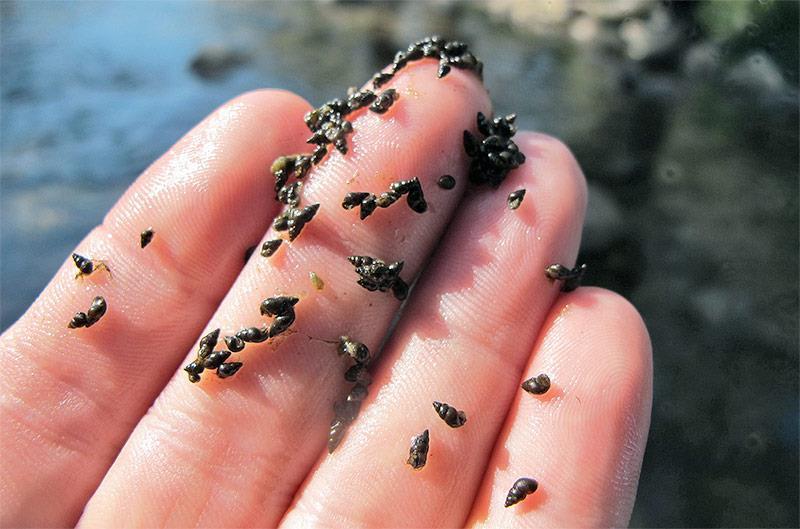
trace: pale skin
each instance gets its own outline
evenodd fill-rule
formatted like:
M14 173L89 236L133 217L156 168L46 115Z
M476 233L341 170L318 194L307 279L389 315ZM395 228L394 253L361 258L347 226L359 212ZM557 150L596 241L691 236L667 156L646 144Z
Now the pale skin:
M566 295L543 274L549 263L575 264L586 202L586 183L574 158L561 142L540 134L520 131L514 139L528 160L496 190L467 185L461 130L474 130L477 111L492 112L488 96L474 74L457 70L437 80L435 61L419 61L389 83L401 97L383 116L363 110L354 115L348 155L332 154L305 178L303 204L321 203L320 210L296 240L265 259L256 251L242 269L244 249L276 237L269 224L281 207L274 199L269 165L279 155L309 151L302 116L311 106L294 94L267 90L245 94L218 109L145 171L75 251L107 263L114 276L99 272L77 281L70 256L32 307L0 337L1 370L0 447L4 476L0 486L0 526L150 526L381 527L602 527L628 524L649 426L652 389L651 345L641 317L626 300L606 290L584 287ZM349 391L342 375L349 364L326 342L346 333L376 352L401 304L390 294L363 290L346 256L356 254L405 261L404 279L421 275L401 318L372 369L374 380L360 414L332 456L325 449L333 403ZM287 337L248 346L230 359L245 362L240 372L225 381L205 372L200 383L191 385L181 367L194 358L197 341L211 329L222 328L222 336L269 321L258 313L259 302L278 293L298 296L297 320ZM411 211L402 200L360 222L357 210L343 210L340 202L347 191L385 191L391 181L419 176L430 208L423 215ZM90 329L66 329L72 314L86 309L96 294L108 300L108 314ZM428 464L418 472L405 465L410 439L427 428L432 436ZM502 506L509 487L523 475L538 480L539 490L514 507ZM467 413L467 424L452 430L433 412L432 401L446 402ZM529 395L518 388L523 380L544 371L553 383L546 395ZM512 212L505 203L509 192L527 188L522 206ZM442 190L434 183L445 172L457 176L454 190ZM156 233L148 248L139 248L139 232L150 225ZM318 292L308 280L312 270L325 282Z

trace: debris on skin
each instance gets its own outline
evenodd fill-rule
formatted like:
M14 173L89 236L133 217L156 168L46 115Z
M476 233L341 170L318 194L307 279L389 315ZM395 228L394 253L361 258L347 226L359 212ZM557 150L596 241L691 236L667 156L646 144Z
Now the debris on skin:
M73 252L72 257L73 261L78 270L75 277L80 278L87 276L98 270L103 269L110 275L112 273L104 261L91 259Z
M363 220L372 214L377 207L388 208L404 195L410 208L414 211L421 214L427 211L427 205L419 178L415 177L411 179L394 182L390 185L390 190L376 197L373 193L365 192L351 192L345 195L342 201L342 207L349 210L360 206L360 219Z
M320 291L324 289L325 283L314 271L309 272L309 277L313 287L317 290Z
M84 327L88 328L95 324L106 312L107 308L107 304L105 300L102 296L96 296L93 300L89 308L86 313L82 312L76 313L68 324L68 328L72 329L77 328Z
M538 487L537 481L531 478L524 477L518 479L511 488L508 493L504 504L506 508L518 503L523 500L529 495L534 493Z
M582 264L571 269L561 264L553 264L546 267L545 272L546 277L552 281L557 280L562 281L561 291L566 292L571 292L579 287L587 268L587 264Z
M480 133L485 137L479 140L468 131L463 131L463 140L465 151L471 159L469 170L469 179L474 184L488 184L495 188L499 187L510 171L517 168L525 162L525 156L511 139L516 133L514 122L517 117L513 114L489 120L482 112L477 113L477 126Z
M140 245L143 250L148 244L149 245L153 238L155 233L152 227L148 227L140 233Z
M549 376L543 373L533 377L529 378L522 383L521 388L527 392L532 394L539 395L546 393L550 389L551 383Z
M456 184L456 181L454 177L448 174L443 175L438 179L437 184L441 189L450 190L454 188Z
M511 210L516 210L521 204L524 198L526 191L525 189L520 189L510 193L507 200L508 205Z
M429 449L429 432L426 428L423 433L412 438L411 445L409 451L409 455L407 462L414 470L418 470L424 467L426 463Z
M367 256L349 256L348 259L355 268L356 273L360 276L357 284L370 291L379 291L384 292L391 290L397 299L402 301L406 298L408 291L408 286L399 276L404 264L403 260L388 264L378 259Z
M433 401L433 407L438 415L446 424L452 428L458 428L464 425L467 420L465 412L457 410L456 408L444 403Z

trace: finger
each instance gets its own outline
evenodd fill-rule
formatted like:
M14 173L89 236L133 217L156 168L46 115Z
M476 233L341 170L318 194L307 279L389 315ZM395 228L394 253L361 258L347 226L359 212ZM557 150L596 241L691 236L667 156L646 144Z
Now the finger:
M577 253L586 198L585 181L574 159L564 144L543 135L520 133L514 138L527 158L525 164L510 174L498 190L476 189L462 205L386 349L376 375L375 386L380 388L352 427L340 451L320 461L284 521L283 527L301 527L313 525L351 527L384 526L434 527L460 525L466 517L536 334L559 288L545 278L544 268L553 262L571 263ZM431 435L428 464L416 473L407 463L410 438L428 429ZM466 412L467 423L456 430L449 427L438 417L431 404L435 401L451 404ZM508 193L521 188L528 190L520 207L513 211L506 205Z
M77 253L107 262L108 271L101 269L76 280L76 266L69 257L29 311L0 338L0 353L5 366L14 366L0 372L2 422L0 427L5 479L0 486L0 509L3 525L72 525L131 430L164 385L242 267L244 249L259 238L276 206L268 198L268 168L272 158L303 145L305 133L298 124L308 105L298 97L284 92L262 91L244 95L223 106L193 130L139 177L97 228L77 246ZM76 311L86 311L95 296L104 296L108 311L92 328L66 328ZM146 248L140 248L140 232L151 225L156 234Z
M474 129L476 112L489 110L488 96L473 73L454 71L444 79L436 79L436 63L425 61L406 67L391 83L401 97L383 116L363 110L354 115L348 154L333 153L304 178L301 207L320 202L319 211L293 242L284 242L275 255L250 262L210 322L209 329L221 327L223 335L262 323L257 307L264 298L280 294L299 296L292 333L261 344L249 344L237 358L245 364L234 378L222 380L207 376L197 385L188 384L185 373L178 373L136 430L83 515L82 524L103 526L121 519L133 525L275 526L318 454L325 448L334 400L344 396L346 360L337 356L335 344L321 342L349 335L376 351L400 302L389 292L369 292L356 283L358 277L346 255L371 255L387 261L406 260L401 277L410 282L441 234L465 187L463 180L452 191L441 190L434 183L443 173L466 174L466 157L461 146L463 129ZM419 176L429 207L422 215L411 210L403 200L360 221L358 210L344 210L341 205L344 194L353 191L383 192L392 181ZM315 290L308 279L312 270L326 283L322 291ZM271 230L263 240L277 237Z
M649 426L652 395L651 347L646 329L636 310L621 296L601 289L585 288L561 297L550 313L542 335L535 346L523 378L545 373L551 377L551 389L545 395L535 396L518 391L495 449L468 525L486 527L627 527L633 506ZM505 509L504 500L514 482L522 476L538 480L538 491L517 505Z

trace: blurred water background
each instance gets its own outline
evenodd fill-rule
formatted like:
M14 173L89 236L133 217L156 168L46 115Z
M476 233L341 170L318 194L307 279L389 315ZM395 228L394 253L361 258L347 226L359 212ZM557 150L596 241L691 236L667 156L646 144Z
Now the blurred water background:
M342 95L348 86L363 82L411 41L432 33L465 40L486 64L485 79L499 113L517 112L519 125L559 136L572 147L590 182L589 212L580 259L591 266L586 282L620 291L643 312L654 345L655 381L652 425L632 526L706 526L745 527L798 526L798 3L773 1L670 3L629 0L610 2L500 0L491 3L413 2L374 4L354 2L235 3L189 2L0 2L0 140L1 300L0 328L5 329L23 313L67 255L143 169L212 109L240 92L259 87L280 87L299 93L314 104Z

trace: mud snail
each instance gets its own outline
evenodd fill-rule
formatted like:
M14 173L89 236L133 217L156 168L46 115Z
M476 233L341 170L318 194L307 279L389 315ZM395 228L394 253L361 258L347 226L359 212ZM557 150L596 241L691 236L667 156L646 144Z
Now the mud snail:
M465 412L457 410L456 408L445 403L434 401L433 404L434 409L438 415L446 424L452 428L458 428L464 425L467 420Z
M468 131L463 131L463 142L466 154L471 158L468 177L471 183L478 185L487 184L497 189L505 179L510 171L517 168L525 162L525 157L511 138L516 134L515 120L517 115L513 114L492 119L487 118L482 112L477 113L477 126L479 133L485 137L479 140Z
M72 329L76 328L85 327L87 328L93 325L103 317L107 310L107 304L105 299L101 296L97 296L93 300L89 308L86 312L80 312L76 313L68 324L68 328Z
M419 470L426 466L430 441L429 430L426 429L419 435L412 438L407 463L415 470Z
M184 367L191 382L195 383L200 381L200 375L206 370L216 370L216 373L219 378L226 378L234 375L243 365L241 362L225 362L230 356L232 352L225 350L220 350L214 351L219 339L220 329L218 328L210 332L201 338L195 360L194 360Z
M507 199L508 207L512 210L516 210L521 204L524 198L526 191L525 189L520 189L510 193Z
M549 376L543 373L533 377L529 378L522 383L521 388L527 392L536 395L540 395L545 393L551 388L551 382Z
M368 395L368 387L371 381L367 368L372 358L368 346L347 336L341 336L337 344L337 351L339 355L348 357L355 362L345 373L345 379L354 384L345 399L334 404L334 416L331 422L328 437L328 452L332 454L341 442L349 426L357 417L360 411L361 405Z
M140 247L143 249L152 242L155 233L152 227L148 227L140 233Z
M538 488L538 482L531 478L524 477L516 480L507 495L505 502L505 507L509 507L525 499L529 495L534 493Z
M389 72L379 72L374 75L372 81L374 87L379 88L388 82L401 70L406 67L408 63L426 58L439 59L439 67L437 73L437 77L441 78L447 75L453 67L461 69L473 70L482 80L483 64L468 49L467 44L459 41L449 41L439 36L430 36L412 44L404 51L399 51L395 56Z
M364 220L374 212L376 208L387 208L393 204L405 195L409 208L418 213L424 213L427 209L427 204L419 178L415 177L411 179L394 182L390 185L390 189L378 196L368 192L350 192L342 199L342 207L347 210L360 207L360 219Z
M104 261L89 258L73 252L72 258L75 265L78 270L75 277L80 278L91 275L93 273L98 270L105 270L110 277L111 273L110 269Z
M277 231L287 231L289 239L289 241L294 241L308 222L312 220L318 211L320 204L317 203L303 208L291 207L275 219L273 223L273 228Z
M454 188L456 184L455 178L452 175L446 174L440 177L437 181L437 185L441 188L446 190L450 190Z
M282 239L275 239L273 240L269 240L263 243L262 247L260 252L263 257L270 257L278 250L281 245L283 241Z
M195 383L200 381L200 375L206 370L216 370L217 377L225 379L237 373L242 366L243 362L226 362L232 353L241 352L244 348L246 343L261 343L286 331L295 320L294 306L300 299L289 296L277 296L263 300L260 306L261 314L275 318L269 326L253 327L242 329L232 336L226 336L224 340L227 350L214 350L219 340L220 329L215 329L203 337L200 341L195 359L184 367L191 382Z
M561 264L553 264L546 267L545 272L546 277L552 281L562 281L561 291L566 292L570 292L579 287L587 268L587 264L582 264L571 269Z
M380 114L387 112L394 102L399 99L399 95L395 89L390 88L386 90L379 95L377 97L369 107L370 111Z
M398 276L403 269L404 261L396 261L387 265L386 263L381 260L368 256L351 256L347 258L355 268L356 273L361 277L357 280L357 284L370 291L378 291L385 292L391 290L395 297L399 300L404 300L408 293L408 285Z

